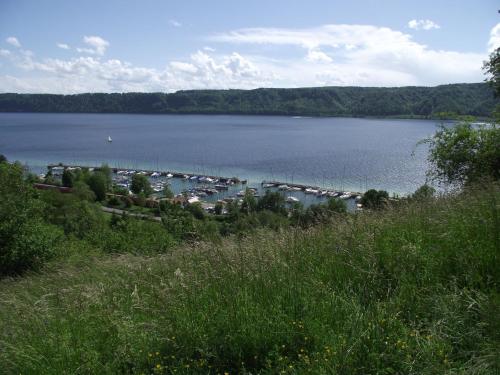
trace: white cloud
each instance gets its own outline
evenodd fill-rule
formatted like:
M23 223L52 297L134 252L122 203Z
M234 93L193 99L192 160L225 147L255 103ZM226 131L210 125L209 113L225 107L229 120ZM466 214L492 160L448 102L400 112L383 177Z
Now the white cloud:
M174 19L170 19L169 22L170 25L174 27L182 27L182 23Z
M427 19L425 20L419 20L413 19L408 22L408 27L415 30L424 30L439 29L441 25L439 25L433 21Z
M6 38L6 42L11 45L15 47L19 48L21 47L21 43L19 41L16 37L11 36L11 37Z
M484 78L481 68L483 61L487 59L487 51L476 53L436 50L414 41L411 35L390 28L365 25L325 25L320 27L299 29L259 28L235 30L209 37L212 42L225 43L224 50L234 47L231 53L216 53L212 47L199 49L187 58L168 61L163 68L150 68L139 66L117 59L107 59L102 57L110 43L99 37L85 37L86 49L90 51L88 56L78 56L66 59L43 59L35 57L31 51L22 49L12 49L8 52L0 52L17 69L31 72L0 76L0 91L71 93L88 92L165 91L169 92L185 89L283 87L338 85L381 86L430 85L458 82L481 82ZM499 45L500 25L492 29L488 44L489 49ZM252 44L254 53L262 46L260 54L251 55L243 53L235 45ZM285 48L286 55L279 53Z
M317 48L313 49L310 49L306 57L306 60L312 62L317 62L330 63L333 61L331 57Z
M493 27L490 33L490 36L488 44L488 52L492 53L495 49L500 47L500 23L497 24L497 25Z
M0 49L0 56L5 57L7 57L11 55L11 52L8 50L4 49Z
M330 84L325 81L341 84L374 86L381 85L433 85L454 82L477 82L483 80L481 69L485 54L437 50L433 50L412 40L411 35L387 28L368 25L354 25L334 24L314 28L296 29L258 28L240 29L211 36L210 40L223 43L292 46L303 48L307 53L302 61L298 58L272 62L269 68L273 70L277 76L284 77L282 81L286 86L315 85ZM328 48L328 54L322 51Z
M85 44L86 44L91 48L77 48L77 51L81 53L94 54L103 56L105 52L108 47L109 47L110 43L102 38L98 36L84 36L83 40Z
M57 45L56 43L57 47L62 49L69 50L70 48L68 44L62 43L57 43Z
M209 52L214 52L217 50L209 46L205 46L204 48L203 46L203 50Z

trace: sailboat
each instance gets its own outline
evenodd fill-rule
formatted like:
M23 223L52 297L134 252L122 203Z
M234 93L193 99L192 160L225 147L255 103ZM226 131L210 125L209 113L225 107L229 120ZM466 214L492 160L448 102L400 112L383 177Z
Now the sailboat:
M109 136L108 135L108 140L107 140L110 144L112 142L112 138Z

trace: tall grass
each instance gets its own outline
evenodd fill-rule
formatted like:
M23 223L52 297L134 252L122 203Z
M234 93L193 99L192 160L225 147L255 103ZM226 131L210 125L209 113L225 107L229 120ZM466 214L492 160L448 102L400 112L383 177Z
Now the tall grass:
M384 212L341 217L330 224L305 231L260 232L248 238L226 240L218 244L203 243L176 249L168 255L142 256L124 255L118 256L86 255L51 264L43 273L0 282L0 373L13 374L215 373L412 374L494 374L500 372L500 221L499 216L500 194L497 185L457 196L412 203Z

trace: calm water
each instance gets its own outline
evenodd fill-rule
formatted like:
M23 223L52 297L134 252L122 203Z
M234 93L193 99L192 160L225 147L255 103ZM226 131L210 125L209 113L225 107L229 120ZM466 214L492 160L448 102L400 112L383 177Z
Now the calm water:
M133 115L111 114L0 114L0 152L12 160L18 160L38 168L57 162L88 165L99 165L104 162L116 167L158 169L246 178L252 183L260 183L263 179L312 184L344 190L361 191L370 188L384 189L391 192L404 193L412 192L425 181L426 159L426 146L414 147L418 141L433 134L437 125L436 121L338 118L300 118L265 116L199 115ZM112 137L113 143L107 143L108 135Z

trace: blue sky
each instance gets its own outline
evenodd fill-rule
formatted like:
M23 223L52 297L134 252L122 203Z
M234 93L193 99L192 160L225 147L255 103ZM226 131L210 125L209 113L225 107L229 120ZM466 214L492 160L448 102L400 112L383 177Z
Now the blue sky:
M83 1L37 0L0 0L0 92L45 92L60 93L150 91L175 91L181 89L287 87L342 85L381 86L430 85L459 82L477 82L483 80L481 66L491 50L500 45L500 4L491 0L461 1L334 1L330 0L288 1L277 0L231 1L87 0Z

